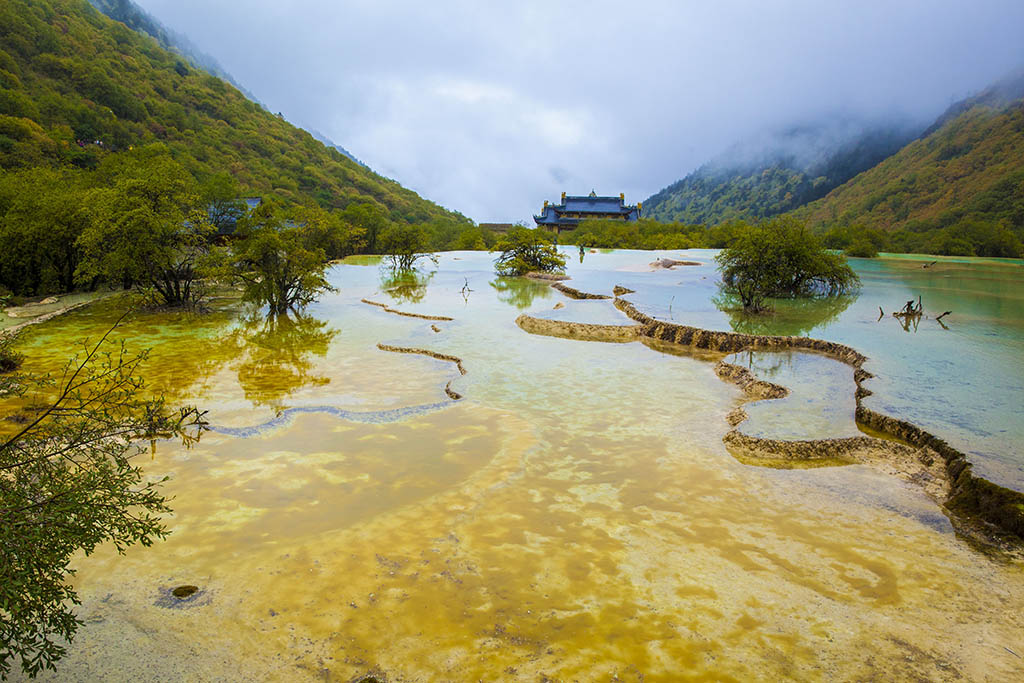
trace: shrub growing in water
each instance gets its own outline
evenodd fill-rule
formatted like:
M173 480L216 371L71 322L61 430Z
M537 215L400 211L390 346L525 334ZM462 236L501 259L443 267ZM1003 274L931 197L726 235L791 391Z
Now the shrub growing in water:
M800 222L790 217L781 217L753 226L745 226L737 232L737 237L716 257L726 292L739 298L745 310L755 312L767 310L766 300L773 297L824 296L841 295L859 287L859 279L847 263L843 255L831 252Z
M498 275L508 276L513 275L524 275L530 272L552 272L564 269L566 258L558 252L550 235L539 229L531 229L521 226L513 228L496 242L493 250L502 252L495 262L495 269Z
M305 228L297 225L271 203L265 203L251 215L240 221L238 234L241 238L234 245L227 271L244 286L243 299L258 305L268 305L270 315L280 315L301 309L313 301L324 291L334 291L325 276L327 265L323 249L309 247Z
M398 271L408 271L414 268L417 261L423 258L434 258L428 251L429 243L429 236L427 230L421 225L412 225L393 223L382 230L379 236L378 241L380 248L390 262L392 269Z

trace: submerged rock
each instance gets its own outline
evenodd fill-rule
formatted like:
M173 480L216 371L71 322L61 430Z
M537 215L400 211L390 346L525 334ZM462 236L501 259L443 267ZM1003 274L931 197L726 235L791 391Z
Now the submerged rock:
M662 258L650 263L649 266L655 269L672 269L677 266L697 266L704 265L699 262L691 261L684 261L668 258Z
M758 379L746 368L721 361L715 366L715 372L720 379L738 385L752 400L776 399L786 397L790 391L785 387Z
M552 273L536 271L531 271L526 274L525 277L536 280L553 281L569 280L571 278L563 273Z
M198 591L198 587L190 585L183 585L172 590L172 594L179 599L184 599L190 597Z
M194 585L185 584L172 588L159 588L159 598L154 602L155 606L167 609L189 609L207 605L211 603L212 597L208 592Z
M570 287L559 282L552 285L552 287L573 299L611 299L611 296L586 292Z
M518 317L515 322L520 328L529 333L534 334L589 341L612 342L630 342L637 341L641 327L637 325L603 325L539 318L523 314Z

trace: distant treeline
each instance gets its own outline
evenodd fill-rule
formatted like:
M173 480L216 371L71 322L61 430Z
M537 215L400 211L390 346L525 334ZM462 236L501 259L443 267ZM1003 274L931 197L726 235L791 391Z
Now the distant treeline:
M172 261L182 237L181 226L209 224L208 230L193 230L187 243L203 240L212 245L231 240L233 227L250 210L240 198L238 181L226 172L197 181L160 143L106 156L92 169L40 167L10 171L0 177L0 295L35 296L108 286L131 286L145 280L137 274L163 249ZM279 206L287 224L302 229L304 244L330 260L356 254L388 254L395 251L395 227L410 227L408 251L490 250L500 235L455 216L439 216L417 223L397 222L376 202L354 203L343 209L326 209L315 204L294 205L272 196L263 200ZM966 217L948 226L916 226L886 231L855 224L815 231L826 247L854 256L871 257L881 251L993 257L1024 257L1021 239L1005 222ZM642 219L631 223L617 220L583 220L575 230L558 235L559 243L590 248L669 250L727 247L753 226L737 219L713 226Z
M678 222L667 223L645 218L638 221L628 222L611 219L582 221L575 230L558 235L559 243L590 248L638 249L647 250L677 250L693 248L708 248L721 249L730 245L742 234L751 230L752 224L742 220L729 220L710 227L704 225Z
M965 218L948 225L929 227L925 224L914 224L902 229L890 230L872 229L860 224L832 227L822 233L826 247L842 250L850 256L874 256L880 252L933 254L938 255L1024 258L1024 248L1019 231L1014 231L1006 222L986 220L981 218Z
M874 256L881 252L1020 258L1024 256L1020 230L1015 230L1008 221L970 217L945 225L919 222L900 229L886 231L855 224L816 230L828 248L840 250L851 256ZM752 224L741 220L727 221L711 227L680 222L663 223L648 218L633 222L610 220L584 220L575 230L558 235L560 243L595 248L616 248L657 250L699 248L724 248Z
M576 245L584 247L659 250L696 248L703 247L724 247L731 239L734 227L738 222L729 223L710 229L702 225L676 222L664 223L651 219L642 219L632 222L610 219L600 220L583 220L575 230L559 234L558 241L562 244Z

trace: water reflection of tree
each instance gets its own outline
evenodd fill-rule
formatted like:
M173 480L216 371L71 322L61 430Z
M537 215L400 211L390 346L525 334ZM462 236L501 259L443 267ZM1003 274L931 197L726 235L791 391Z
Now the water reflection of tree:
M496 291L499 301L511 305L518 309L525 309L531 306L536 298L544 299L549 298L552 294L550 283L537 281L522 277L499 277L489 283Z
M427 272L416 270L404 270L385 267L381 269L380 289L398 303L418 303L425 298L427 291L427 286L435 274L434 270Z
M721 290L712 300L716 307L728 315L731 329L739 333L759 335L806 336L815 329L836 320L857 298L857 294L827 297L781 299L771 300L772 312L754 314L745 312L739 300Z
M782 370L791 368L793 364L793 353L789 351L782 351L768 352L748 350L736 354L727 360L731 363L742 365L748 368L760 379L769 379L778 376Z
M294 314L267 317L257 314L244 319L242 327L235 333L235 342L245 348L246 356L237 369L238 380L247 399L257 405L276 405L300 388L309 385L326 385L331 379L312 372L314 366L313 358L326 355L331 341L337 333L336 329L328 328L327 323L312 316Z

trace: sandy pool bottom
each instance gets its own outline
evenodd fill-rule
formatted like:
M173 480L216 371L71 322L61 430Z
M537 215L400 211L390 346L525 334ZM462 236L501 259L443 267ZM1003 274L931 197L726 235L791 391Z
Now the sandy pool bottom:
M747 468L731 459L720 444L721 419L699 437L682 432L653 436L641 428L573 429L564 416L507 412L468 403L396 424L356 424L313 413L253 440L212 435L192 451L161 447L146 468L154 475L170 474L174 513L169 540L119 556L103 550L79 563L80 616L86 621L54 680L357 680L368 673L387 681L556 680L1015 680L1024 672L1024 578L1018 566L994 561L969 548L926 512L935 508L917 490L864 467L808 472ZM200 590L183 602L170 589L188 583ZM836 492L871 491L870 499Z

